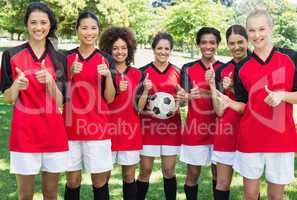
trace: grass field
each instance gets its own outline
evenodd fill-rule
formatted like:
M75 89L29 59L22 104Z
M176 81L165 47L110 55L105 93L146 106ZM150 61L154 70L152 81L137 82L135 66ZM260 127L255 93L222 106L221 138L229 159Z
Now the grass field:
M9 173L9 154L7 150L7 144L9 136L9 131L11 115L11 106L4 103L3 101L3 97L0 96L0 122L1 126L0 131L1 135L0 144L0 200L13 200L17 199L15 177ZM163 187L162 176L160 172L160 161L158 158L155 162L154 171L151 178L151 183L147 198L149 200L160 200L165 199L163 193ZM199 200L208 200L212 199L212 190L211 192L212 184L211 175L209 167L202 169L202 175L199 181ZM119 200L122 198L121 177L121 170L119 166L115 166L112 172L112 176L109 183L110 187L111 200ZM179 162L178 161L176 171L178 182L178 199L181 200L186 199L183 190L183 186L185 177L186 167L183 163ZM239 200L243 199L242 194L242 178L237 174L235 174L232 184L231 197L232 200ZM92 200L91 180L89 174L84 174L81 189L81 200ZM297 181L286 187L285 199L290 200L297 200ZM41 192L41 185L40 176L36 176L36 186L34 199L37 200L42 199ZM65 182L65 175L62 173L59 184L59 199L63 199L63 195ZM266 186L264 181L261 182L261 193L262 199L267 199L265 187ZM295 176L297 171L295 170Z

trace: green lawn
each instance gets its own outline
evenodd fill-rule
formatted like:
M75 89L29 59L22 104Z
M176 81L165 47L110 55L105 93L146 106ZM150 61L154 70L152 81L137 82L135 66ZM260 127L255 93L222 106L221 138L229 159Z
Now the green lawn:
M0 155L0 200L12 200L17 199L16 184L14 175L9 174L9 154L7 150L7 143L9 135L9 127L11 115L11 106L3 103L3 97L0 96L0 122L1 126ZM165 199L163 193L163 187L162 176L160 172L160 160L157 159L151 179L151 183L148 194L147 199L152 200L158 200ZM212 195L211 189L212 185L210 169L208 168L203 168L202 175L199 181L199 196L201 200L210 200ZM122 194L121 183L122 185L121 176L121 171L119 166L115 166L112 172L112 176L109 183L110 189L111 199L116 200L121 199ZM186 199L183 190L183 182L184 184L186 166L180 162L178 162L176 172L177 170L178 188L178 200ZM236 173L232 183L231 200L239 200L243 199L242 194L242 178ZM84 174L81 190L81 199L85 200L92 199L91 182L89 174ZM286 200L297 200L297 181L296 181L286 188ZM40 177L38 176L36 180L35 197L36 200L42 199L40 183ZM59 199L62 199L65 182L65 176L64 173L61 177L59 184ZM267 199L264 180L261 185L261 193L262 199ZM295 170L295 176L297 171Z

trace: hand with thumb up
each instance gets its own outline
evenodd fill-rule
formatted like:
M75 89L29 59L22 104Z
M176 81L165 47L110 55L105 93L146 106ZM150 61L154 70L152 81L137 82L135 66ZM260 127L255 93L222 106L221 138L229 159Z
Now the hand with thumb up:
M121 79L119 85L119 90L122 92L127 90L128 86L128 82L129 81L125 80L125 77L123 73L121 73Z
M47 69L45 64L45 60L42 60L41 65L41 69L35 73L35 76L38 81L43 84L49 85L53 82L53 78L51 74Z
M212 64L210 64L209 68L205 73L205 79L208 83L209 84L214 84L215 82L215 72Z
M148 93L152 88L152 83L150 79L149 78L149 73L147 73L145 77L145 79L143 83L144 85L144 92Z
M285 92L281 91L271 91L268 87L266 84L264 88L267 94L268 94L264 100L265 103L272 107L276 107L277 106L284 100L285 96Z
M233 85L232 74L232 72L230 72L227 77L226 75L223 79L223 87L225 90L232 89Z
M193 81L193 86L191 90L190 91L190 98L192 99L196 99L200 97L201 97L200 89L199 88L195 81Z
M185 91L178 83L176 87L177 90L176 101L182 102L185 101Z
M17 67L15 68L18 75L15 81L14 82L16 85L19 91L20 90L25 90L27 89L29 84L29 80L26 77L23 71L22 71Z
M81 64L78 60L79 58L77 53L75 56L75 57L74 61L71 66L71 71L70 69L71 73L71 77L73 77L73 75L80 73L82 71L83 67L82 62Z

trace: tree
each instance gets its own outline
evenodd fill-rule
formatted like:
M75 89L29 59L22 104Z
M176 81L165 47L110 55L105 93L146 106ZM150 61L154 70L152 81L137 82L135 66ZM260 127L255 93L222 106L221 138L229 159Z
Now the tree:
M195 45L195 35L198 29L204 26L210 26L218 28L221 32L225 32L228 25L229 20L232 18L233 14L232 10L225 7L220 4L211 3L207 0L194 0L190 1L182 2L172 7L168 15L166 22L166 27L168 31L172 33L176 41L180 43L184 47L190 48L192 53Z
M2 8L0 12L0 27L5 30L9 32L11 35L11 39L14 39L14 34L17 34L17 39L20 40L21 36L25 31L25 27L23 17L24 19L24 13L27 6L31 1L29 0L7 0L4 2L2 2Z
M257 0L244 0L238 1L235 5L235 14L234 18L237 23L241 24L245 24L246 18L248 14L252 11L257 8L266 9L271 15L274 21L273 38L274 43L278 46L296 49L297 47L297 23L296 21L297 17L296 8L288 3L287 1L281 0L261 0L263 1Z
M151 34L152 27L150 26L150 22L155 20L151 19L153 18L152 14L154 11L149 5L149 0L127 0L122 2L124 3L124 4L127 8L129 13L128 17L129 25L133 30L135 32L138 43L142 44L146 44L148 41Z

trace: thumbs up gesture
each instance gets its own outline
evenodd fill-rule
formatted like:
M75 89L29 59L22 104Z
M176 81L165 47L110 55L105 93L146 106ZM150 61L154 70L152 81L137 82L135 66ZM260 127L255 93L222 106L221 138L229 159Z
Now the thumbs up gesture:
M105 59L106 58L102 57L102 63L97 66L97 71L99 76L103 76L106 77L111 76L111 73L107 66L106 61L105 63Z
M267 94L268 94L264 100L265 103L272 107L276 107L277 106L284 100L285 96L285 92L281 91L272 91L269 89L267 85L265 85L265 88L264 88Z
M149 78L149 73L147 73L145 77L144 84L143 82L144 86L144 91L148 93L152 88L152 83L150 79Z
M176 101L183 102L185 99L185 91L178 83L176 87L177 90Z
M223 109L224 110L229 107L231 102L230 98L226 95L225 95L219 91L217 89L217 95L216 97L219 104Z
M28 80L23 72L24 71L22 71L17 67L15 68L18 75L16 80L15 81L15 82L17 86L18 90L26 90L29 84L29 80Z
M129 81L125 80L125 77L123 73L121 73L121 79L119 85L119 90L122 92L127 90L128 86L128 82Z
M227 77L226 75L223 79L223 87L225 90L232 89L233 85L232 74L232 72L230 72Z
M41 69L35 73L35 76L36 78L40 83L49 85L53 82L53 78L52 76L47 69L45 64L45 60L42 60L41 65Z
M215 72L212 64L210 64L209 68L205 73L205 80L210 84L214 84L215 82Z
M81 64L78 60L79 60L78 54L76 54L75 57L74 61L71 66L71 71L70 69L71 73L71 77L72 76L81 72L83 68L82 62Z
M200 90L198 86L194 80L193 82L193 86L191 90L190 91L190 98L192 99L196 99L200 97L201 95Z

